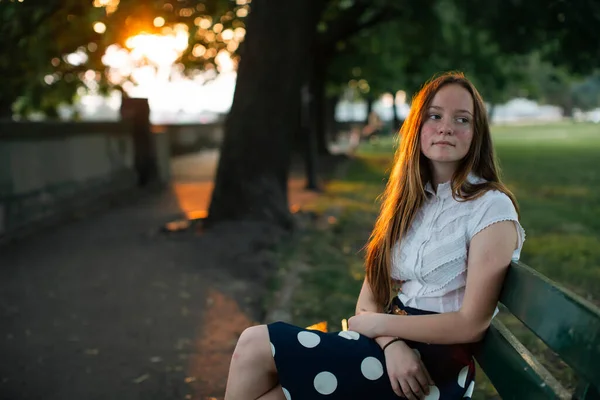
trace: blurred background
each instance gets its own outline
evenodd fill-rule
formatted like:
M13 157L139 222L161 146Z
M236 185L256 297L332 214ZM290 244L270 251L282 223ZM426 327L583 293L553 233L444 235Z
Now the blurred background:
M484 97L505 180L520 202L523 224L528 235L522 260L596 306L600 303L600 51L600 5L597 1L439 0L409 1L387 0L0 0L0 354L0 399L133 398L222 398L232 346L243 329L285 307L283 318L307 325L324 320L335 326L352 312L362 277L361 251L378 210L376 201L392 159L398 131L420 86L438 72L462 70ZM507 322L569 391L577 385L575 373L523 327ZM500 398L482 372L473 398ZM282 289L293 293L285 301L278 297ZM299 275L302 286L284 278Z

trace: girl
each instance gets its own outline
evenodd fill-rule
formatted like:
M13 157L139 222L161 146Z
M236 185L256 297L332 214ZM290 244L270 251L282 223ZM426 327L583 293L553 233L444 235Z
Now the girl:
M225 400L377 399L381 400L398 398L438 400L470 398L473 392L475 370L472 345L482 339L494 315L504 277L511 260L519 258L525 235L518 221L518 208L514 197L499 179L484 102L473 84L460 73L446 73L428 82L414 98L410 113L401 130L401 141L383 198L382 207L367 247L366 276L357 302L356 315L349 319L349 331L334 333L311 331L282 322L248 328L241 336L232 358Z

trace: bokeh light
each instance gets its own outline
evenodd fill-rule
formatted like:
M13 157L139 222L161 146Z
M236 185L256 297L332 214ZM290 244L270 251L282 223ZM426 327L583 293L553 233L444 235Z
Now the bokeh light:
M194 57L202 57L206 52L206 47L200 44L196 44L193 49L192 53Z
M223 26L221 23L218 23L213 26L213 31L218 34L221 33L224 27Z
M104 23L100 22L96 22L93 26L94 31L97 33L101 34L105 33L106 29L106 25Z
M198 25L201 29L208 29L211 27L212 23L212 18L210 17L204 17L203 19L202 17Z
M234 37L234 32L230 29L228 29L222 32L222 39L225 41L229 41L233 39Z
M398 105L401 105L406 103L406 99L407 95L405 91L401 90L400 90L396 92L396 97L395 97L397 106Z
M187 49L189 36L186 25L177 25L171 34L167 35L145 34L145 33L134 36L127 39L125 44L131 51L131 55L134 60L140 60L144 58L158 65L172 65L181 55Z
M110 14L116 11L119 5L120 1L121 0L94 0L94 7L100 8L103 7L105 8L107 14Z

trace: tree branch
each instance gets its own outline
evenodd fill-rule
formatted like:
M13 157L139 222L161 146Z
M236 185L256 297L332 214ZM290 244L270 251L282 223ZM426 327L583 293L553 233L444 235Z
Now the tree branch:
M334 20L328 28L327 31L318 35L318 41L321 46L328 47L340 40L342 40L346 36L345 32L354 27L357 23L362 15L370 7L367 1L356 1L353 6L342 12L340 16Z
M6 24L6 28L10 28L6 32L2 32L3 36L8 39L15 47L21 39L37 35L37 28L48 20L56 13L60 10L60 4L46 5L47 8L42 8L43 12L36 15L34 11L39 11L41 7L27 6L24 4L10 4L10 6L17 7L21 7L14 18L17 25L15 25L15 21L12 21L12 24Z
M400 11L397 7L389 6L385 6L372 14L367 20L360 22L364 14L370 7L370 2L358 2L336 19L332 27L318 37L318 43L322 50L332 50L337 42L347 40L359 32L363 30L384 22L392 20L400 16Z

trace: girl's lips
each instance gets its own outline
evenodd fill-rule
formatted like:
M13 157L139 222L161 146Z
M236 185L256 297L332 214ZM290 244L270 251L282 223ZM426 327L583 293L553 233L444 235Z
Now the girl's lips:
M437 142L434 142L434 145L440 145L449 146L453 146L453 147L455 146L451 143L446 141L441 141Z

